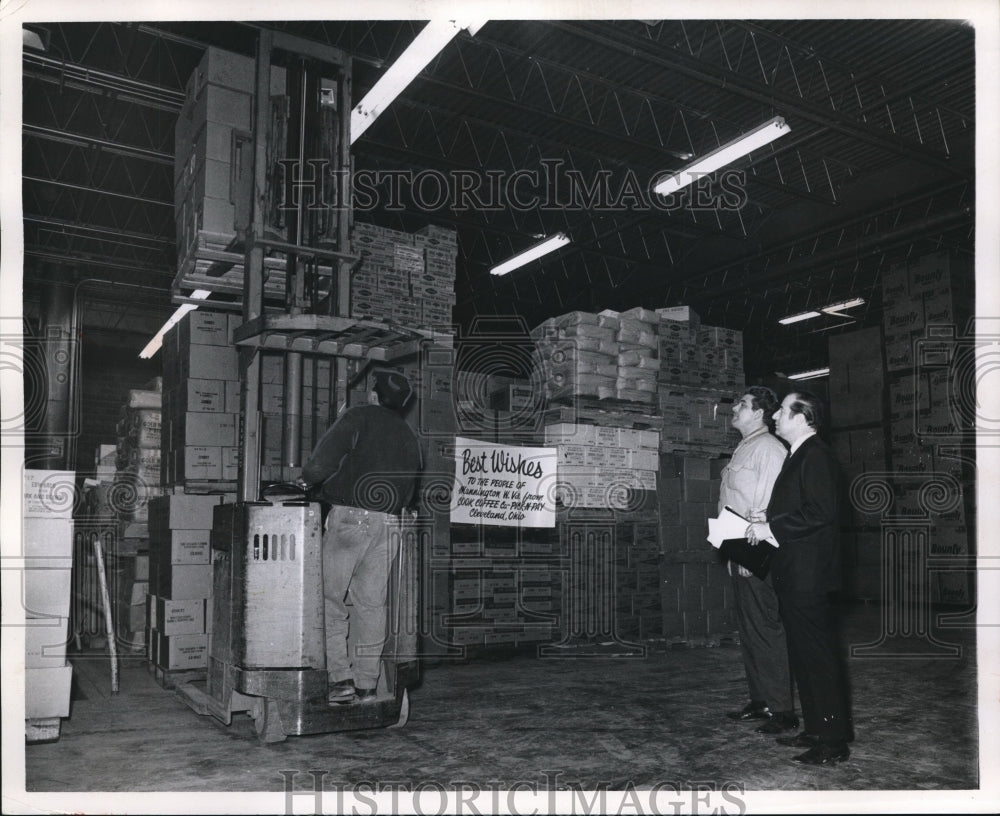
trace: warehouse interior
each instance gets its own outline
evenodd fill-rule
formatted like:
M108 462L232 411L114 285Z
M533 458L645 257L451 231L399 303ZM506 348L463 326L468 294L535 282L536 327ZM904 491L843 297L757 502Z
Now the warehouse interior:
M25 652L25 716L4 716L4 762L10 812L342 812L346 795L370 812L401 812L394 788L430 809L471 790L481 813L511 808L514 794L537 813L619 808L582 791L626 792L638 812L869 810L995 811L995 665L997 605L984 564L990 452L976 445L994 426L994 236L982 209L995 198L993 139L997 20L975 1L950 18L502 19L471 7L468 20L374 19L56 21L20 16L4 28L5 66L18 75L20 156L17 219L4 206L3 376L20 380L24 410L4 413L4 431L24 440L15 471L7 447L4 504L4 625L24 625L24 642L4 646L4 677ZM291 723L288 704L229 688L219 631L237 631L239 525L265 504L296 520L313 506L284 492L339 411L363 403L378 365L407 374L418 396L408 418L424 450L424 503L401 529L388 690L362 719L340 710ZM724 716L747 696L728 567L705 538L737 435L730 425L734 401L751 385L815 391L830 407L825 436L844 474L841 520L843 579L837 601L855 730L850 759L834 767L804 768L770 738ZM458 502L463 451L550 451L559 481L539 489L537 527L527 498L503 524ZM440 40L389 101L374 101L384 77L438 28ZM270 602L304 640L315 634L308 602L299 594ZM762 131L772 136L708 171L694 164ZM500 275L504 262L558 235L560 246ZM661 195L653 188L687 173L688 185ZM21 229L23 257L11 259L11 231ZM21 33L19 60L5 46Z

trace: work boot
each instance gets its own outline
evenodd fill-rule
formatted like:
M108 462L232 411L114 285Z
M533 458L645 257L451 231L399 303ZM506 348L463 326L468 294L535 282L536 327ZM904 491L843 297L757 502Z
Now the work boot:
M329 686L328 699L328 703L340 703L349 702L355 698L356 691L353 679L345 679L333 683Z

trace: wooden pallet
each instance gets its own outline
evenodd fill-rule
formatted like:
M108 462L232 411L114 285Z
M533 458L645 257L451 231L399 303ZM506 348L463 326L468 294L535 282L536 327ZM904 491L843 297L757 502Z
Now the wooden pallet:
M49 743L57 741L60 736L61 722L61 718L56 717L52 718L38 718L25 720L25 738L27 743Z
M174 291L199 289L242 297L244 272L244 245L233 235L200 231L189 247L180 253L178 271L173 283ZM284 258L264 257L265 278L264 291L265 297L283 298L285 291L285 276L286 262Z
M154 677L158 685L167 690L172 690L183 684L199 681L205 681L207 677L207 669L173 670L168 670L151 662L147 664L150 672Z
M544 424L568 423L587 424L615 427L623 427L638 430L659 430L662 426L662 418L648 413L650 406L641 403L641 411L636 403L625 403L609 400L596 400L592 402L575 402L571 404L550 403L543 415Z

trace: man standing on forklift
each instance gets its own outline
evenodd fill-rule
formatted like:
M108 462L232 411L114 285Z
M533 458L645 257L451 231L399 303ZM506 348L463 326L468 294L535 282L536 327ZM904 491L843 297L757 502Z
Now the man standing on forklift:
M388 580L391 567L398 554L399 537L391 534L391 527L398 525L401 512L413 503L422 461L418 438L402 416L414 393L406 376L393 369L375 369L368 404L346 409L318 442L299 479L302 486L320 485L321 498L332 505L327 516L322 548L327 671L330 679L329 703L375 702L387 627ZM354 607L349 617L347 599ZM348 649L350 627L352 650Z

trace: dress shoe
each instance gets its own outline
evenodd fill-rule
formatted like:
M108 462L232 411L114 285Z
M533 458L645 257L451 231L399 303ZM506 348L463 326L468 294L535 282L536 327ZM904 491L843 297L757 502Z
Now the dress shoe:
M818 744L818 737L802 731L794 736L785 736L776 738L776 743L784 746L800 748L812 748Z
M330 685L328 693L328 702L333 703L341 703L351 701L355 696L355 687L353 679L339 680Z
M810 765L829 765L838 763L849 758L850 752L846 744L827 744L819 743L804 753L793 758L797 762Z
M735 711L727 712L726 716L733 720L742 721L746 721L762 719L766 719L770 716L770 712L764 701L752 700L739 711Z
M376 701L377 697L377 693L375 688L367 689L357 687L355 695L354 702L359 703L372 703Z
M799 725L799 718L792 712L786 711L784 712L773 712L766 723L760 726L755 730L759 733L773 735L796 729Z

